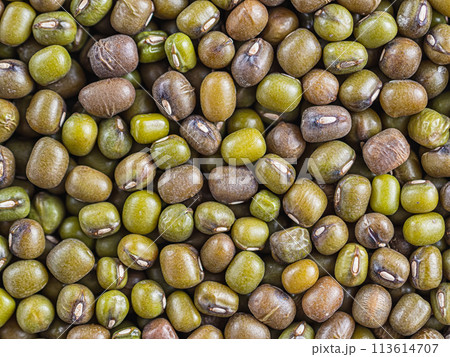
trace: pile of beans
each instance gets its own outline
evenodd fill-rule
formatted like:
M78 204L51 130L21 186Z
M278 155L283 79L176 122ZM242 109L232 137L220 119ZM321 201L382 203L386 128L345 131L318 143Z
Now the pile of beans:
M371 338L450 338L450 91L448 86L450 65L450 0L50 0L0 1L0 338L280 338L284 339Z

